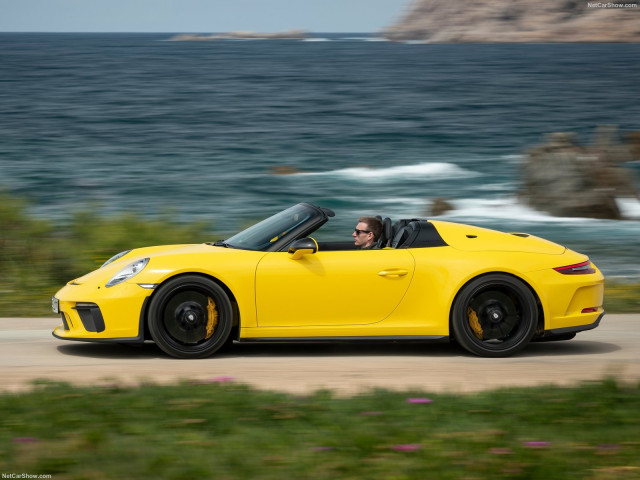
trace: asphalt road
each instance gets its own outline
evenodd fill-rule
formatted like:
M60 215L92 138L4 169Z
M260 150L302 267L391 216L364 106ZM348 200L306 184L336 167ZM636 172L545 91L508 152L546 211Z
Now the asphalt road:
M416 343L238 344L225 354L201 360L177 360L166 356L152 343L136 346L98 344L62 341L52 337L51 331L59 322L57 318L0 318L0 390L11 391L26 389L37 379L59 380L79 384L108 384L131 385L146 381L161 384L185 380L203 382L234 381L265 389L304 393L323 388L332 390L341 395L350 395L378 387L393 389L417 389L434 392L441 391L466 392L506 386L545 385L552 384L565 385L612 376L628 381L640 381L640 314L606 315L598 329L581 333L571 341L530 344L520 355L503 359L488 359L471 356L455 345Z

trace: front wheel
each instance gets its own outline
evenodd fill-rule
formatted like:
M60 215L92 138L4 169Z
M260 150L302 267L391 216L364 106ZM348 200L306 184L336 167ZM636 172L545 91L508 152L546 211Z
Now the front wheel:
M524 348L535 334L538 321L538 311L535 298L528 286L518 279L507 274L489 274L475 279L463 287L454 301L452 312L452 327L455 338L460 345L470 352L483 357L502 357L511 355Z
M194 275L187 275L170 280L159 288L153 295L149 308L148 324L152 339L165 353L178 358L201 358L209 356L222 347L229 337L233 321L233 312L231 303L225 291L216 283L210 279Z

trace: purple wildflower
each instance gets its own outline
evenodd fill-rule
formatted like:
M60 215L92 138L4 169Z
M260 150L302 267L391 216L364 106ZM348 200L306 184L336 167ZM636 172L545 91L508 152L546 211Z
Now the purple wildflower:
M523 442L523 445L527 447L536 448L542 448L551 446L551 442L545 441L529 441L527 442Z
M38 439L34 437L17 437L13 438L13 440L14 443L34 443L38 442Z
M395 445L391 447L392 450L401 452L405 452L416 451L422 448L422 444L398 444L400 445Z

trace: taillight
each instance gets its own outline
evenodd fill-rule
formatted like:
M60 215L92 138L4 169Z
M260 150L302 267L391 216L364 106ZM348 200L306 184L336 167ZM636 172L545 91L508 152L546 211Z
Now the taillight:
M562 274L568 275L585 274L591 274L596 272L594 268L592 267L591 263L588 259L587 261L576 264L554 268L554 270Z

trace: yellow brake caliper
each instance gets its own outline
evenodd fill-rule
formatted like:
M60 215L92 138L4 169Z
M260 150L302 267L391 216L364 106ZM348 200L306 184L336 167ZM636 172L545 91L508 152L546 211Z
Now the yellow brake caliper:
M218 315L215 304L212 298L208 296L207 315L206 335L205 339L209 339L213 334L218 322Z
M478 339L482 340L483 336L483 331L482 327L479 322L476 312L470 307L468 307L467 312L469 323L474 333Z

